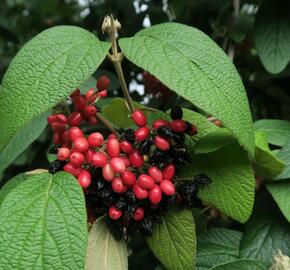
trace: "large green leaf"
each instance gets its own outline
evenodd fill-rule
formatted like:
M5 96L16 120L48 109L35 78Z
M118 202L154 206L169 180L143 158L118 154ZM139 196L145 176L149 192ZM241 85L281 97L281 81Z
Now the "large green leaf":
M89 238L88 243L86 265L86 270L108 270L112 269L117 270L124 270L128 269L128 255L126 243L122 240L123 241L117 241L109 231L103 217L101 217L95 221L89 233Z
M266 185L267 188L278 205L281 211L289 222L290 222L290 200L289 202L290 194L290 182L288 179L287 181L283 181L275 182L267 184Z
M16 134L13 138L5 147L0 153L0 172L2 171L22 153L29 145L31 143L39 136L44 129L47 123L47 117L49 113L45 113L37 117L21 130L17 133Z
M268 145L267 138L267 134L263 131L258 131L256 132L255 133L255 141L256 145L255 158L254 166L256 175L260 176L267 179L271 179L275 177L280 174L283 170L285 166L284 162L275 156L270 149Z
M240 258L250 258L266 262L269 267L272 263L275 255L280 250L285 254L289 254L290 250L290 239L289 226L281 224L272 220L265 220L261 222L257 222L253 219L247 226L241 242L240 249Z
M216 265L217 264L221 264L238 259L239 257L239 245L242 238L242 233L237 231L224 229L220 228L209 230L209 231L197 237L197 243L198 246L197 251L197 270L206 270Z
M290 139L277 154L277 157L283 161L284 161L285 165L286 165L284 169L281 174L276 177L276 179L286 179L290 178Z
M210 270L264 270L268 269L267 264L264 262L256 260L244 259L237 259L239 260L230 261L223 264L218 265L209 269Z
M190 177L198 173L205 173L212 179L212 183L201 188L198 195L201 199L214 205L222 212L236 220L243 223L247 221L252 211L254 201L255 187L255 181L251 164L247 158L247 153L236 144L230 144L212 153L206 154L201 154L194 157L192 163L184 167L181 176Z
M147 242L155 255L162 263L168 270L190 270L194 269L195 261L195 254L196 244L195 229L194 222L192 214L190 210L171 210L166 213L162 219L162 224L156 224L154 227L152 236L147 238Z
M1 207L2 202L9 193L19 184L26 180L29 176L27 174L23 173L14 177L7 182L0 190L0 205Z
M284 120L268 119L261 119L263 120L259 120L254 123L254 129L263 131L267 133L268 142L271 144L279 146L283 146L289 139L290 131L290 122Z
M264 1L257 14L255 24L255 29L254 38L256 47L260 58L262 63L268 72L275 74L281 72L285 68L288 63L290 59L290 50L289 46L290 40L290 19L288 11L290 6L288 1L278 1L278 3L273 1Z
M195 149L194 147L195 151L196 154L213 152L219 149L228 144L232 143L234 140L232 133L227 129L225 128L219 128L214 131L209 133L196 142Z
M175 23L165 23L148 28L139 32L133 38L120 39L120 45L126 57L132 62L148 71L159 79L166 86L208 113L213 115L222 121L223 125L231 130L240 143L247 149L252 157L254 156L254 140L251 116L247 99L243 85L239 76L234 66L221 49L207 36L198 30L194 28Z
M74 177L63 172L52 175L45 173L37 174L29 176L26 180L21 182L6 195L0 207L0 264L2 269L74 269L78 270L84 268L87 242L87 236L86 211L83 191Z
M103 60L109 48L109 43L100 42L92 33L78 27L70 26L57 26L44 31L35 37L25 45L13 60L4 77L0 93L0 124L2 129L0 139L0 151L11 141L18 131L24 128L31 120L52 107L65 98L92 74Z

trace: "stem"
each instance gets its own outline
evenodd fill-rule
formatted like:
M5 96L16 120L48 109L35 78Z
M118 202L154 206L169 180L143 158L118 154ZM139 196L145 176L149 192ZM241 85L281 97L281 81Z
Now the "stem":
M135 109L130 96L128 88L126 84L122 68L121 63L124 57L122 52L118 52L118 47L116 37L117 32L116 31L116 27L114 19L112 15L110 17L110 28L108 32L112 46L112 53L113 54L109 53L107 55L109 59L113 64L115 68L120 84L124 97L125 98L129 108L130 112L133 113Z
M118 137L120 137L120 135L115 129L111 123L104 117L99 113L97 113L96 116L98 119L100 121L113 133Z

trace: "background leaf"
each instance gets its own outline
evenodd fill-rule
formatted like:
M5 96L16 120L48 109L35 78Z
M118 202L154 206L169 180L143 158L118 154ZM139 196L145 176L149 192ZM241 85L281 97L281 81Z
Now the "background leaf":
M263 270L267 269L267 264L263 262L256 260L242 259L237 260L232 261L219 265L218 265L212 268L209 269L211 270L253 270Z
M11 63L4 77L0 94L0 121L3 131L0 138L0 152L10 142L17 132L30 122L35 117L51 108L66 97L92 74L105 57L110 44L101 42L92 34L85 30L74 26L57 26L44 31L28 42L15 57Z
M90 230L88 243L86 265L86 270L110 270L108 269L124 270L128 269L128 259L127 246L125 242L116 240L111 233L110 233L104 220L104 218L98 218L95 222Z
M49 112L42 114L34 119L26 126L16 134L13 138L5 147L0 153L0 172L2 171L22 153L42 132L46 126L47 122L47 116L48 116L50 112Z
M256 175L267 179L271 179L275 177L280 174L283 170L285 166L284 162L276 157L269 148L267 140L267 134L263 131L256 131L255 134L256 150L254 166Z
M209 133L196 142L195 147L194 149L196 154L213 152L219 149L228 144L232 143L234 140L234 138L232 134L228 129L224 128L219 128L214 131Z
M290 222L290 203L289 199L290 193L290 181L288 180L284 180L286 181L282 181L270 183L266 184L266 186L269 191L279 207L282 212L288 221Z
M271 144L279 146L283 146L289 139L290 129L290 122L284 120L272 119L261 119L263 120L259 120L254 123L254 129L256 130L260 130L266 132L268 141Z
M63 172L52 175L45 173L37 174L30 176L15 187L8 193L2 202L0 209L0 264L3 269L51 269L52 264L55 269L62 269L66 268L79 270L84 268L87 239L87 235L86 212L83 191L74 177Z
M224 229L220 228L216 228L210 230L202 235L198 236L197 241L198 245L197 252L197 270L208 270L213 266L217 264L222 264L229 261L232 261L239 258L239 245L242 238L242 233L237 231Z
M277 158L281 159L285 163L285 167L281 174L276 177L276 179L280 180L281 179L285 179L290 178L290 139L282 148L277 154Z
M280 1L277 3L270 1L264 1L257 14L255 24L255 28L254 39L257 50L262 63L267 71L274 74L281 72L285 68L288 63L290 59L290 50L289 46L290 40L290 18L288 12L290 7L288 1Z
M143 68L155 76L165 85L198 107L221 120L226 128L230 129L241 144L254 156L254 140L251 116L245 91L239 76L234 66L221 49L207 36L198 30L187 26L175 23L165 23L148 28L139 32L132 38L121 39L119 43L126 57L132 62L138 66Z
M196 174L203 173L207 175L212 179L212 183L201 188L198 195L201 199L216 206L220 211L238 221L244 223L247 221L252 211L254 200L255 179L254 179L252 167L247 158L247 153L236 144L231 144L222 148L215 152L207 154L202 154L195 156L191 164L187 165L182 169L181 176L185 176L191 177Z
M195 254L196 244L195 229L194 222L192 214L190 210L170 210L163 216L161 224L155 224L153 230L153 235L147 238L148 245L156 256L168 270L190 270L194 269L195 261Z

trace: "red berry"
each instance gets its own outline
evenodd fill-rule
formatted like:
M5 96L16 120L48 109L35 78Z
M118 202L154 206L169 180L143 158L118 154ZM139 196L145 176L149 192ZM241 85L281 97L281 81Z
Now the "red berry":
M86 170L82 170L78 176L78 181L81 187L85 189L86 188L91 184L91 174Z
M135 211L133 215L134 220L139 221L141 221L144 217L144 212L143 208L138 207Z
M75 139L83 137L83 133L81 129L78 127L72 127L72 129L71 127L69 131L70 133L70 137L71 141L74 141Z
M111 159L110 163L115 173L120 173L124 172L126 168L125 164L121 158L117 157Z
M173 178L175 174L175 166L172 164L171 164L167 166L163 169L162 174L163 174L163 178L169 180Z
M93 154L91 160L92 165L96 167L104 167L107 163L107 158L105 154L101 152L97 152Z
M93 126L97 124L98 122L97 118L94 116L92 116L88 118L87 121L89 124L89 125Z
M140 154L138 150L134 150L133 152L129 154L129 159L132 165L136 167L137 167L137 168L142 166L144 162L144 160L141 154Z
M142 188L137 184L136 183L133 187L133 192L136 197L136 198L141 199L139 200L146 199L148 196L148 191Z
M72 154L71 152L70 158L69 156L70 161L74 166L79 167L83 165L81 164L83 164L85 160L85 156L82 153L78 152L73 152Z
M81 111L85 108L86 104L86 100L84 96L80 95L81 96L74 97L73 100L75 110L80 111Z
M61 135L62 141L65 142L70 142L70 134L69 130L65 130Z
M88 142L91 148L92 147L98 147L102 145L104 141L103 135L102 134L98 132L93 132L95 133L91 133L88 137Z
M161 188L157 185L154 186L154 187L150 189L149 194L149 199L151 203L155 205L157 204L161 201L162 197L162 193Z
M64 147L71 149L72 145L72 143L70 142L62 142L61 146Z
M97 108L93 105L88 105L84 108L83 112L84 116L88 118L96 115L97 113Z
M70 96L72 98L76 98L74 97L80 96L80 89L76 89Z
M105 180L109 181L109 182L113 180L114 176L114 172L112 166L110 164L106 164L102 169L102 174Z
M198 131L196 126L195 125L191 125L191 127L190 131L186 132L191 136L192 136L196 135ZM218 119L217 121L219 121Z
M92 103L96 100L96 96L95 91L93 88L90 88L85 95L86 101L88 104Z
M56 116L57 122L63 123L66 124L68 123L68 121L67 117L63 114L57 114Z
M51 115L47 117L47 121L50 125L55 122L57 122L57 118L56 115Z
M119 177L115 177L112 181L112 185L111 183L113 191L117 193L123 193L124 187L124 185L122 179Z
M123 181L125 185L130 186L132 186L136 184L136 175L132 172L128 170L126 171L124 171L121 176Z
M66 128L66 124L58 122L53 122L51 125L52 128L54 132L61 132L65 130Z
M114 138L110 138L107 142L106 149L107 152L110 157L115 157L119 156L120 152L120 147L119 142L118 140Z
M73 164L69 162L70 163L68 163L64 166L63 170L77 177L80 173L81 173L82 169L81 167L77 167L73 165Z
M146 189L150 189L154 187L155 183L152 177L149 177L151 176L145 174L141 174L138 178L138 184L141 188Z
M122 211L113 206L110 207L108 213L109 211L109 217L114 220L115 220L119 219L122 215Z
M170 148L170 143L164 138L160 136L156 136L155 139L155 146L159 149L163 151L168 151Z
M73 112L69 117L69 122L71 126L78 126L82 123L83 119L83 117L82 113L78 112Z
M70 155L70 149L69 149L65 147L62 147L58 149L58 153L57 156L58 160L64 161L64 160L68 159L68 158Z
M161 170L160 171L157 167L153 166L149 168L148 173L154 180L156 183L160 183L163 179L163 176Z
M90 149L86 152L85 156L88 163L92 163L92 160L95 153L95 151L91 149Z
M107 95L107 90L103 90L99 92L98 91L97 96L101 98L105 98Z
M116 134L112 133L110 135L109 133L108 139L112 139L112 138L116 139L117 138Z
M123 161L126 167L129 167L131 164L129 158L125 156L120 156L120 157Z
M180 119L175 119L177 120L173 120L170 124L170 127L172 131L179 133L184 132L187 127L187 126L186 122Z
M165 195L170 196L175 194L175 188L172 182L168 180L164 180L160 183L160 187L162 191Z
M61 134L60 132L55 132L53 135L53 143L56 145L61 144L62 141Z
M134 122L137 126L141 127L146 125L147 121L146 117L143 111L139 110L136 110L132 113L131 117Z
M158 129L160 127L164 126L169 127L170 123L167 121L163 119L157 119L159 120L155 120L152 125L152 126L154 129Z
M75 151L83 153L87 152L89 148L89 144L86 138L80 137L78 138L76 138L73 143L74 143L74 147Z
M120 147L121 151L128 154L132 152L133 151L133 147L132 144L127 141L123 141L120 143Z
M98 79L97 83L97 87L99 91L101 91L108 88L109 84L109 82L110 82L108 77L106 76L102 76Z
M149 136L150 130L147 126L143 127L142 127L136 130L135 132L135 136L137 141L140 142L144 140Z

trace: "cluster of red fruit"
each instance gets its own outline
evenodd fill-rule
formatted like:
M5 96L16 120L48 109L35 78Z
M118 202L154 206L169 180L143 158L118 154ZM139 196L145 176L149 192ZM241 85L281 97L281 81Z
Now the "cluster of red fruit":
M197 134L196 127L183 120L181 107L174 107L171 111L172 122L164 119L159 119L153 122L151 128L147 122L147 118L142 110L136 110L131 114L131 118L138 128L136 130L128 129L121 134L117 133L111 133L105 138L101 133L96 131L85 135L80 127L83 122L92 125L97 124L99 109L95 104L97 100L106 96L109 79L102 76L97 83L98 92L90 89L85 95L81 95L78 89L71 96L74 111L69 115L55 114L48 117L48 122L54 131L53 141L57 148L57 160L50 165L50 173L63 170L75 176L87 195L91 194L92 189L98 189L93 191L103 200L110 200L104 207L110 219L120 222L125 226L129 226L132 220L141 221L147 216L148 206L156 210L164 197L175 197L176 189L174 181L176 166L185 159L184 133L191 135ZM131 203L124 203L124 197L131 195ZM94 184L98 182L99 188ZM99 173L95 174L96 169ZM146 200L146 206L143 205Z

